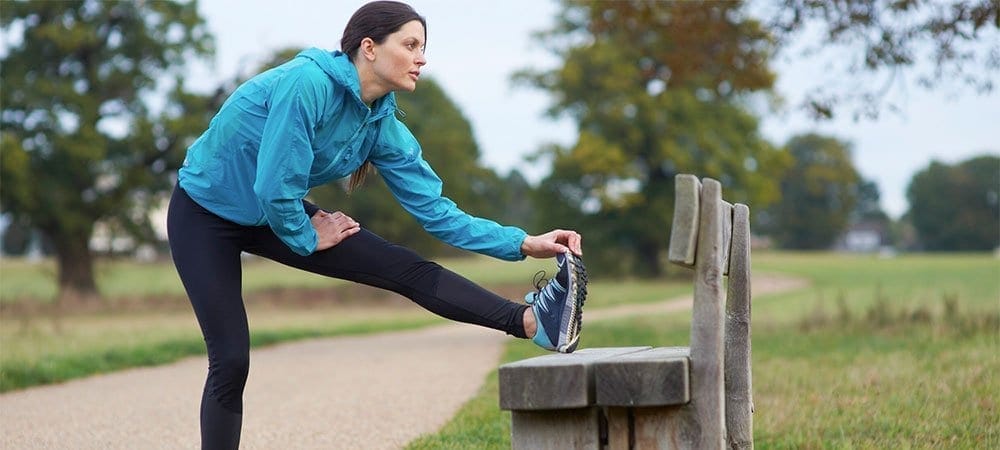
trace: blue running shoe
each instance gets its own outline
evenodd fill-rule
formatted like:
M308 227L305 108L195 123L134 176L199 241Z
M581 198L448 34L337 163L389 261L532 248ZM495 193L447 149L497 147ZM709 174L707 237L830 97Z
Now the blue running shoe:
M571 353L576 349L582 327L582 310L587 292L586 288L587 282L586 271L581 259L570 252L556 256L558 268L556 276L550 280L544 280L544 272L537 273L535 283L537 291L528 293L525 297L526 302L531 305L536 321L537 329L532 341L545 349L565 353Z

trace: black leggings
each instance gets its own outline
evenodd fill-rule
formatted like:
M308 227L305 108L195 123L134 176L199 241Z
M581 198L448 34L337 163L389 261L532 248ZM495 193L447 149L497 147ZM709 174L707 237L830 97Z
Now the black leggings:
M393 244L364 229L329 249L304 256L294 253L266 226L242 226L219 217L197 204L178 186L171 197L167 221L170 247L174 263L189 297L206 342L209 365L201 406L202 448L207 449L236 449L239 444L242 410L242 396L248 375L250 340L242 293L240 252L247 252L314 273L357 282L399 293L434 313L449 319L484 326L524 338L523 314L527 306L500 297L401 246Z

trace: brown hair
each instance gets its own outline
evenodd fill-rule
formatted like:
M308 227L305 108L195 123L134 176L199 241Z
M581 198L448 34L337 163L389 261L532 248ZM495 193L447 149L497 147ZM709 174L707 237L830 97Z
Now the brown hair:
M348 194L350 194L364 183L368 175L375 172L375 169L371 161L366 160L362 165L351 174L347 189Z
M341 39L341 50L352 60L359 48L362 40L367 37L372 39L376 43L381 44L391 34L396 32L405 24L415 20L419 21L424 26L426 42L426 20L407 4L394 1L375 1L364 5L356 11L348 21Z
M393 1L374 1L364 5L355 12L346 25L341 41L341 49L348 57L352 61L360 46L362 40L367 37L380 44L391 34L396 32L405 24L415 20L419 21L424 27L426 40L426 19L421 16L410 6L404 3ZM371 161L366 161L351 175L348 185L348 193L352 192L364 183L367 176L375 171Z

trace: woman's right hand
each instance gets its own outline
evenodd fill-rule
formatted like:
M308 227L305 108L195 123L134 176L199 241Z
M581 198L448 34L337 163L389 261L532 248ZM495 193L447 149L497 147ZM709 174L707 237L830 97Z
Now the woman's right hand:
M310 220L318 236L318 242L316 251L320 251L333 247L352 235L357 234L360 230L360 224L350 217L339 211L333 213L329 213L323 210L319 210Z

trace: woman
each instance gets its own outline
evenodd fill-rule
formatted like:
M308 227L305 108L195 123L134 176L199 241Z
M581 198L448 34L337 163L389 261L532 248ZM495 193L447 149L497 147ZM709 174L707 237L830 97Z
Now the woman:
M202 447L216 449L238 447L241 427L242 397L249 366L249 334L241 290L240 254L244 251L312 272L387 289L404 295L430 311L450 319L484 326L532 340L549 351L572 352L578 341L586 281L581 261L581 236L574 231L556 230L533 237L518 229L468 215L441 194L441 181L422 158L419 145L404 124L396 119L395 91L413 91L424 64L425 20L409 6L398 2L375 2L363 6L350 18L341 41L342 53L308 49L289 62L251 78L232 93L201 137L189 148L169 207L168 230L172 255L206 341L210 366L201 405ZM559 272L551 281L526 295L527 305L503 299L403 247L385 241L342 212L327 212L304 200L310 188L351 175L351 189L359 185L371 166L376 168L402 206L432 234L451 245L508 260L556 257Z

